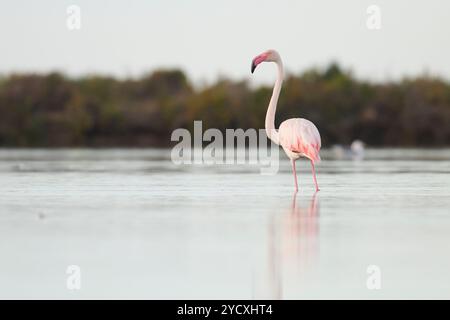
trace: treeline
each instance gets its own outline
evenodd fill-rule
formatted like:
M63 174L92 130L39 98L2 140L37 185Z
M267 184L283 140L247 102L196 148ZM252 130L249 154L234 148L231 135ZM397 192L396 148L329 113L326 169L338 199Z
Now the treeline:
M252 89L246 81L234 81L223 79L201 89L195 89L184 73L178 70L160 70L139 79L118 80L110 77L92 76L76 79L68 78L58 73L42 75L32 74L16 74L0 78L0 147L116 146L169 146L171 132L177 128L193 128L193 120L203 120L203 130L211 127L223 130L227 128L263 128L265 115L272 88L264 86ZM285 80L277 111L277 124L290 117L305 117L314 122L321 133L323 145L346 144L359 138L371 146L450 146L450 84L439 78L425 76L391 83L377 84L356 80L350 72L344 71L337 65L333 64L323 70L313 69L299 75L288 75Z

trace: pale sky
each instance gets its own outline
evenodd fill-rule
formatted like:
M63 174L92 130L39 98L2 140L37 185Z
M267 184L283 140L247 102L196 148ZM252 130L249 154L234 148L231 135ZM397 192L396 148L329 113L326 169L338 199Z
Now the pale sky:
M323 0L301 1L296 0L218 1L194 0L190 1L124 0L38 0L0 0L0 30L1 48L0 73L19 71L32 71L43 72L58 70L76 76L88 73L98 73L123 77L140 75L160 67L180 67L195 81L213 81L221 75L236 79L250 79L250 63L252 58L265 49L274 48L280 52L287 70L297 73L314 66L322 67L331 61L337 61L361 78L378 81L391 80L426 72L450 79L450 1L446 0L370 0ZM66 8L73 3L81 8L81 30L71 32L66 25L67 15ZM366 26L367 6L377 4L381 10L381 30L369 30ZM260 82L273 81L274 69L264 66L251 78Z

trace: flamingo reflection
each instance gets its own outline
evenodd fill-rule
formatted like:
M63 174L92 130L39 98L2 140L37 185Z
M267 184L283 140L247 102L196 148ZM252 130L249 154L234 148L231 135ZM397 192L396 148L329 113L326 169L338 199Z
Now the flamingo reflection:
M318 239L319 227L318 223L319 205L316 191L308 206L302 207L297 205L297 193L294 194L289 212L279 215L275 215L272 220L269 227L269 272L270 276L269 283L269 288L272 299L282 299L288 286L293 286L297 288L306 280L316 261L319 247Z

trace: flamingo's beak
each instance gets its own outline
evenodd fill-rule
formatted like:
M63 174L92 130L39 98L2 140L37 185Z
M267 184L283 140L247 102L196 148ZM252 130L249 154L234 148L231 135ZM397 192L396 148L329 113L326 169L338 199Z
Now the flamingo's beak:
M256 68L261 62L265 61L268 56L268 54L267 53L263 53L257 56L252 60L251 69L251 73L253 73Z
M255 68L256 70L257 64L255 62L255 60L252 60L251 68L251 72L253 75Z

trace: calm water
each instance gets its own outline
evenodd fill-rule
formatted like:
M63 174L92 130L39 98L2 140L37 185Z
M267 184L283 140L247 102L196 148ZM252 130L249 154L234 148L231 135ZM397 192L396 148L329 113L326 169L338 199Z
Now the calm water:
M257 167L248 165L232 166L176 166L171 163L169 152L164 150L118 150L0 150L0 298L249 298L370 298L450 298L450 150L368 150L364 160L356 161L335 158L333 152L324 150L322 163L318 167L318 180L322 190L315 195L308 162L298 162L300 191L294 198L290 165L283 155L279 174L271 176L260 175ZM68 265L78 265L81 269L81 290L67 290ZM381 290L369 290L366 285L369 265L377 265L381 273Z

